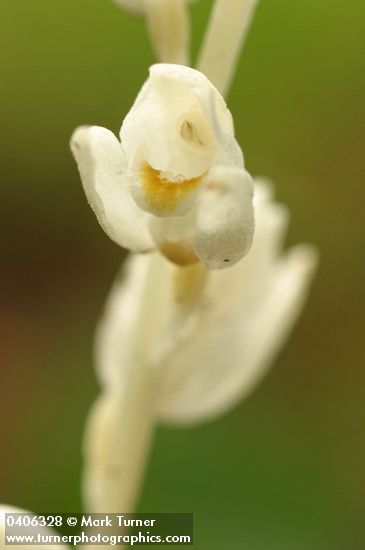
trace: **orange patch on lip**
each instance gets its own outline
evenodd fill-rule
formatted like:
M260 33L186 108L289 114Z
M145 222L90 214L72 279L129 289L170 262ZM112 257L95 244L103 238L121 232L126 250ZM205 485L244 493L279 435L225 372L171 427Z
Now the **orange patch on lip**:
M172 215L181 202L194 192L199 186L205 174L195 178L184 180L180 182L173 182L161 176L161 172L152 168L148 163L143 163L140 173L140 177L145 198L152 213L158 216Z

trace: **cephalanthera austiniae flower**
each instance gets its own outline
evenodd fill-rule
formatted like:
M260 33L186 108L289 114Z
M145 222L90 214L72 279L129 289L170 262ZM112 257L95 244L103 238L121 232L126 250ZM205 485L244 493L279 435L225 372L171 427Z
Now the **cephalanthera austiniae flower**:
M85 441L85 451L88 458L85 475L85 493L93 511L127 509L133 509L137 497L141 473L156 422L182 425L193 424L214 418L226 412L251 390L264 374L292 328L303 306L316 263L316 254L312 247L300 244L283 254L281 250L288 217L286 209L273 201L271 185L257 180L255 199L257 226L253 246L246 258L228 270L208 271L200 264L181 269L175 266L158 253L131 256L113 288L98 332L97 345L97 373L104 390L92 413Z
M189 265L201 261L209 268L222 268L234 264L248 252L252 242L254 227L252 179L244 167L242 153L235 139L232 118L221 95L204 75L193 69L177 65L161 64L152 66L149 78L141 90L132 108L124 120L120 133L121 143L109 130L98 127L82 127L76 130L71 141L71 147L78 164L84 188L88 199L106 233L120 245L135 251L149 251L156 247L170 260L179 265Z
M187 12L187 5L192 0L116 0L114 2L132 13L145 17L151 43L155 53L157 61L168 63L178 63L184 65L189 65L190 23Z
M27 527L26 534L30 536L38 537L40 535L42 544L33 544L28 546L23 544L19 545L9 544L10 545L5 544L5 532L6 524L5 522L6 514L26 514L30 517L37 516L31 512L10 506L6 505L0 505L0 550L4 550L7 548L11 548L15 550L23 550L28 547L32 548L34 550L54 550L57 538L53 538L61 535L49 527L43 527L39 525ZM61 544L57 541L57 546L60 550L64 550L68 549L68 546ZM24 532L19 529L16 533L23 534ZM47 544L48 540L50 544Z

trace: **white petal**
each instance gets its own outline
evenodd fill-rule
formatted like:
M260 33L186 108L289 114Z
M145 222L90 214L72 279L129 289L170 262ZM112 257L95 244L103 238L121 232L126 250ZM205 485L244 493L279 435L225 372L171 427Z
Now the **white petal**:
M127 387L130 374L136 363L136 358L142 354L147 356L151 346L158 339L158 335L163 331L167 321L169 305L168 301L172 292L171 288L173 283L173 265L163 259L158 252L144 255L131 255L127 260L115 282L106 304L104 313L98 328L96 343L96 356L97 372L100 382L104 387L121 389ZM158 303L158 315L156 315L156 306L151 307L151 299ZM147 332L150 334L148 344L145 341Z
M5 513L14 514L29 514L31 517L37 515L32 512L6 505L0 505L0 549L4 549L11 548L15 550L23 550L26 548L31 548L35 550L54 550L55 546L51 544L17 545L5 545ZM38 532L42 537L45 536L63 536L50 528L37 526L33 528L30 527L20 533L18 534L24 534L37 536ZM68 549L67 545L57 543L57 548L64 550ZM12 532L14 532L14 528L12 528Z
M235 405L249 392L262 377L289 334L303 306L316 262L316 254L312 248L302 246L294 248L286 258L277 263L272 273L270 284L261 297L261 301L238 316L231 315L207 316L205 320L180 349L171 354L166 372L170 373L170 379L160 400L160 418L166 422L188 424L198 422L219 416ZM222 291L230 292L228 286Z
M74 133L71 139L71 149L77 162L86 196L97 217L100 224L111 239L121 246L136 251L143 251L151 249L153 245L148 229L148 216L137 207L129 193L126 172L126 161L120 144L112 132L104 128L95 127L79 127Z
M245 170L228 166L215 166L209 173L203 191L200 195L197 210L197 232L195 240L195 248L197 255L209 269L218 269L232 266L246 255L251 246L254 232L253 185L251 177Z
M196 254L194 247L194 243L196 230L196 212L194 208L187 215L178 217L151 217L150 224L151 234L160 252L168 259L175 264L181 266L185 266L197 263L199 259Z

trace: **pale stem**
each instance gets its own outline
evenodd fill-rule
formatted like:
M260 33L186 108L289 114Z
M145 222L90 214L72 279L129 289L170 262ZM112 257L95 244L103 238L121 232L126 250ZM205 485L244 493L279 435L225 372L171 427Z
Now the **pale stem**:
M156 56L159 62L185 65L189 64L190 23L187 11L186 0L145 0L146 19L152 45Z
M199 58L197 64L197 69L207 76L224 96L227 95L235 70L240 52L243 45L257 4L257 0L216 0L211 14L208 28L203 43Z

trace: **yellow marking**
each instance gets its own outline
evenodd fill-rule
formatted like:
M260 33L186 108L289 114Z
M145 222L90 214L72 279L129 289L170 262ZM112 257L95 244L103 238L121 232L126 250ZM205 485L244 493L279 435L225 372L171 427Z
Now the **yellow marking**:
M160 171L156 170L146 163L143 163L140 173L140 176L145 198L152 213L158 216L171 215L184 200L198 188L205 174L195 178L184 180L180 182L173 182L162 177Z

